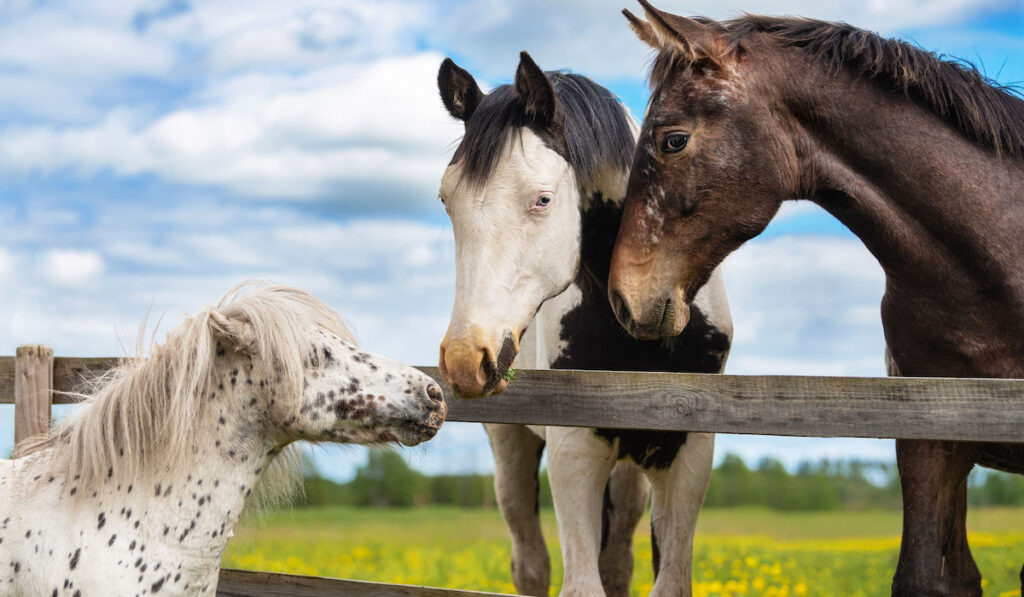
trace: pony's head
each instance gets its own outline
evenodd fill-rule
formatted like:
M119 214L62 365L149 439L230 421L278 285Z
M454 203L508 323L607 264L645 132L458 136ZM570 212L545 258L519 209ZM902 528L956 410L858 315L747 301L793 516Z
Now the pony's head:
M208 323L215 343L215 354L243 362L242 368L232 369L226 383L241 392L285 439L367 444L397 441L410 446L431 438L443 423L446 411L442 391L430 377L409 366L361 350L337 314L314 296L291 287L266 287L223 302L209 311Z
M595 189L608 176L623 176L632 150L633 137L625 110L611 93L583 76L542 71L526 52L522 52L513 85L503 85L484 95L471 75L446 58L437 78L443 103L452 116L465 122L465 134L441 180L440 197L452 222L456 246L456 281L455 302L448 331L440 347L440 369L456 394L465 397L481 397L502 391L508 385L504 377L518 352L520 338L543 302L565 290L576 277L580 262L581 196Z
M245 293L246 284L231 290L219 303L184 321L168 334L163 344L152 346L150 357L127 360L95 382L81 409L57 425L51 433L19 444L19 457L52 447L53 463L80 478L83 484L108 480L120 482L146 474L172 472L191 466L203 441L216 439L217 449L230 449L227 444L249 446L270 440L279 448L296 440L331 441L367 444L396 441L410 446L432 438L445 419L442 390L429 377L415 369L359 350L341 318L325 304L302 290L281 286L254 287Z
M774 97L759 90L753 55L742 42L728 36L721 24L704 19L690 19L659 11L642 0L647 16L647 22L624 11L637 35L657 50L651 76L653 91L639 137L628 184L627 198L610 272L609 297L619 322L634 336L644 339L678 335L689 321L689 303L724 257L765 228L784 200L795 196L797 180L795 144L783 118L773 108Z

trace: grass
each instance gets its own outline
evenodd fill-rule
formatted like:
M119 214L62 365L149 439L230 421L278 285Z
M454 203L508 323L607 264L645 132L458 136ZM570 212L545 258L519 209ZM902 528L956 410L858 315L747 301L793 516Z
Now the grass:
M224 558L224 566L401 583L514 593L510 578L507 530L496 510L465 510L437 507L408 510L373 510L333 507L276 512L247 519L237 531ZM899 544L900 514L879 510L817 513L778 513L760 509L725 509L703 511L699 522L694 565L694 594L698 597L730 597L742 595L848 597L887 596ZM969 520L973 552L985 578L985 596L1019 595L1019 570L1024 557L1024 508L992 508L972 510ZM636 565L632 594L647 595L653 582L647 520L642 522L635 539ZM542 520L552 555L553 581L552 594L556 594L562 574L553 514L544 510Z

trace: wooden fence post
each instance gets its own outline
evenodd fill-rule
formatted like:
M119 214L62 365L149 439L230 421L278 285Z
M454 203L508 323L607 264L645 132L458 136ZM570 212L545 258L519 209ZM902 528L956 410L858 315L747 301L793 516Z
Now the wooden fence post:
M53 349L43 345L25 345L17 347L15 369L15 445L25 438L47 431L50 423L53 385Z

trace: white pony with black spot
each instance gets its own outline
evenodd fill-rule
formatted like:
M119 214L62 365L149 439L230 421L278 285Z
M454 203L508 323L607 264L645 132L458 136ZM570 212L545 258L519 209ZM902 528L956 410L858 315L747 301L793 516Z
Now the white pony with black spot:
M722 372L731 343L732 325L721 274L717 269L696 297L688 324L678 338L651 342L635 341L620 328L608 302L607 278L638 127L610 91L577 74L542 71L524 51L512 85L499 86L485 95L468 72L446 59L437 76L442 99L450 114L466 123L465 134L442 178L440 193L454 228L456 256L456 290L450 325L440 349L440 370L458 396L485 397L505 390L508 366L546 368ZM691 594L691 557L695 524L711 471L714 435L512 425L486 425L495 457L496 494L512 538L512 577L520 594L549 595L550 565L537 511L538 467L545 448L564 563L563 597L628 596L634 531L646 505L649 479L652 490L652 535L656 581L650 595L678 597Z
M410 367L360 350L339 316L326 305L301 290L279 286L257 287L243 293L240 285L217 304L180 324L145 358L125 361L98 381L77 411L46 435L23 441L14 460L0 460L0 594L7 596L215 595L221 554L253 492L271 500L288 495L300 481L296 460L285 447L297 440L374 444L397 441L411 446L431 438L446 418L441 389L427 376Z

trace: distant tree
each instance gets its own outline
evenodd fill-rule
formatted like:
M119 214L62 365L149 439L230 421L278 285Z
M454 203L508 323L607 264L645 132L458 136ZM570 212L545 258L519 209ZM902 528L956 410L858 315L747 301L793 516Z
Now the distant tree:
M369 451L367 464L357 469L356 475L350 485L355 505L370 506L408 507L418 503L426 503L427 483L422 474L412 469L398 453L391 449L375 449Z

